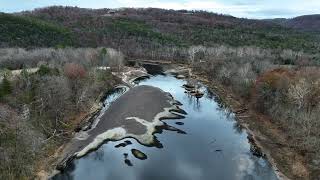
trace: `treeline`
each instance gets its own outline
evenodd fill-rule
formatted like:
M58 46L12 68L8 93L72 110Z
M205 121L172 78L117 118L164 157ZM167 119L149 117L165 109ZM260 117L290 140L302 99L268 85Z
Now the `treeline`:
M289 50L285 50L278 54L271 51L252 47L240 48L216 47L217 48L194 47L189 49L189 61L195 71L206 76L213 82L218 82L230 89L237 95L247 102L250 107L263 114L271 118L273 123L281 128L288 137L288 145L307 158L309 168L315 167L314 162L320 159L320 122L319 118L320 110L320 70L318 61L312 61L313 57ZM318 177L317 171L312 171L311 177Z
M22 48L4 48L0 49L0 67L3 69L13 70L18 69L39 67L41 65L62 66L67 63L74 62L79 63L85 67L108 66L114 66L114 64L124 64L124 56L122 53L110 48L69 48L39 48L31 49L27 50Z
M89 47L109 46L122 51L136 47L153 50L163 46L180 47L188 47L194 45L201 45L210 47L218 45L223 45L235 47L248 46L253 46L270 49L291 49L295 51L302 51L310 53L315 53L320 51L319 35L306 33L283 27L275 23L265 21L245 19L238 18L201 11L180 11L157 9L152 8L144 9L133 9L127 8L118 10L102 9L97 10L69 7L50 7L48 8L40 9L30 12L23 12L17 17L30 17L62 27L70 31L76 40L73 44L74 46ZM32 46L32 43L19 43L24 47ZM47 47L57 43L52 43L47 43ZM24 41L25 35L20 41ZM8 42L8 39L2 42ZM25 41L30 41L26 38Z
M141 55L150 59L167 60L178 63L182 63L190 65L194 71L208 77L209 80L214 83L218 82L234 92L235 95L247 102L250 107L258 112L271 118L273 123L283 130L288 137L288 145L307 158L310 169L315 166L313 163L320 159L320 123L319 119L320 109L320 70L319 66L320 54L316 53L311 54L300 51L295 51L288 49L281 50L267 49L249 46L240 47L222 46L207 47L201 46L192 46L187 48L181 47L169 48L171 47L163 47L156 50L146 51L136 48L136 52L135 57Z
M23 179L27 177L31 177L36 173L37 163L43 158L47 158L48 153L52 153L60 145L71 137L74 131L86 115L99 106L100 99L106 91L114 87L120 80L112 75L110 70L103 70L96 67L103 66L110 66L113 71L117 71L121 69L123 61L123 55L119 52L112 49L104 48L90 49L69 49L36 49L28 51L24 49L1 49L0 96L0 179ZM22 69L13 71L6 69L2 69L6 67L13 69L23 67Z

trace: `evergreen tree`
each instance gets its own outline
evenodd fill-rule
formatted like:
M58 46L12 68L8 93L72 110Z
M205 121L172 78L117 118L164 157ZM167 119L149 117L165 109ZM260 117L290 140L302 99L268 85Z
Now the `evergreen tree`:
M7 78L6 76L5 76L2 83L0 87L0 97L10 94L12 91L11 83L10 82Z

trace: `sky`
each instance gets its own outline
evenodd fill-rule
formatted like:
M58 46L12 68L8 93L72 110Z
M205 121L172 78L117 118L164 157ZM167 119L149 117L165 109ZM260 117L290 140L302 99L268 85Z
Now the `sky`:
M74 6L85 8L118 8L125 7L146 8L151 7L169 9L205 10L212 12L231 15L237 17L260 19L269 18L289 18L309 14L320 14L320 0L0 0L0 12L8 12L6 13L16 12L55 5Z

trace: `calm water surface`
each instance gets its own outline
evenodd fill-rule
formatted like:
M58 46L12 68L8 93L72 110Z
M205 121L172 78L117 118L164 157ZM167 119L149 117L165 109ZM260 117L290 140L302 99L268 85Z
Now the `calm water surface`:
M215 180L251 179L258 180L270 180L277 179L270 165L265 159L254 156L250 150L246 131L241 128L234 119L233 114L219 104L214 95L202 87L202 90L206 92L205 96L197 101L196 99L184 93L185 90L181 86L186 83L184 80L179 80L171 76L158 75L138 82L141 85L149 85L157 87L172 94L176 100L180 101L183 105L182 107L188 114L185 119L173 120L164 120L168 125L179 129L181 131L171 131L169 127L155 134L159 142L158 147L147 147L140 144L134 139L130 138L115 142L109 142L100 147L97 151L91 153L80 159L75 160L73 164L62 174L58 175L53 179L100 180ZM146 155L146 159L142 160L136 157L132 153L131 149L136 149L142 152ZM112 100L119 95L119 91L116 95L110 96ZM108 97L106 101L111 101Z

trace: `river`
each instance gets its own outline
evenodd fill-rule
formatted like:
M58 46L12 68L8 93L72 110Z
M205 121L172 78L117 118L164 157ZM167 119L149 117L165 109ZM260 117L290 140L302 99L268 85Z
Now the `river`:
M178 79L172 76L156 75L148 79L140 80L136 85L149 85L157 87L172 94L174 98L184 104L180 107L188 113L184 119L164 120L168 126L160 128L155 135L158 141L157 146L145 146L138 143L135 139L129 138L114 142L109 141L96 150L79 159L74 160L72 164L61 174L57 175L52 179L62 180L66 179L85 180L95 179L100 180L168 180L228 180L239 179L270 180L277 179L274 171L268 161L262 157L255 156L250 149L250 143L248 142L247 133L237 122L233 114L219 102L218 98L204 86L202 85L201 90L206 94L199 100L185 93L185 89L181 86L187 81ZM106 98L106 104L108 104L123 92L116 91ZM139 157L134 152L141 152Z

